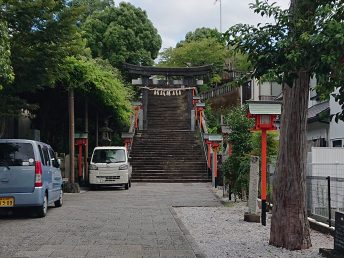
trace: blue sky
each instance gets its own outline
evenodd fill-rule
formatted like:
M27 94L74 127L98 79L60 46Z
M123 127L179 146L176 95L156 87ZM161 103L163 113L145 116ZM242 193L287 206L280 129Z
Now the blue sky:
M217 28L219 31L220 23L220 5L219 0L215 3L215 0L125 0L146 11L149 18L157 29L163 40L162 48L174 47L176 43L183 39L184 39L186 33L200 27ZM234 24L241 23L256 24L268 21L259 15L253 13L251 9L249 9L249 3L250 3L256 0L222 0L222 30L224 31ZM290 0L275 0L276 3L284 8L288 8Z

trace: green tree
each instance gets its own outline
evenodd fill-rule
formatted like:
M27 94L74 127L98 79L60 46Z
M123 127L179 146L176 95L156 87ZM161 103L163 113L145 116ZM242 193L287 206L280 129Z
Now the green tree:
M341 88L336 98L342 106L344 102L344 67L340 60L343 55L344 44L343 1L337 0L291 0L290 10L282 10L274 4L269 5L267 1L258 1L251 5L255 12L275 19L276 24L264 24L257 27L240 24L229 29L226 33L229 44L235 46L247 55L254 68L254 76L259 78L267 74L274 74L283 85L283 110L281 119L280 146L273 191L274 206L271 223L270 244L292 250L309 248L311 244L306 206L305 192L306 172L306 130L310 76L316 75L318 87L329 92L336 88ZM343 112L338 117L343 117Z
M223 170L226 175L226 177L229 181L231 189L237 195L241 196L243 192L248 193L249 169L249 155L252 149L251 137L251 133L250 131L253 126L253 121L247 117L247 111L246 107L235 107L224 115L224 122L231 130L228 139L228 144L231 144L232 148L232 154L224 163L222 167Z
M204 111L206 121L207 125L208 133L215 134L220 133L221 128L220 119L220 113L219 113L212 109L211 105L210 103L206 103L206 107Z
M41 1L29 0L25 1L15 0L4 0L0 10L2 16L7 20L9 28L11 32L11 51L13 54L11 60L15 75L14 88L16 92L34 91L47 86L54 86L59 73L59 68L67 56L74 55L78 56L83 55L87 55L87 51L85 47L85 43L82 39L77 26L77 21L82 11L80 8L67 6L65 0L51 0Z
M200 40L188 42L181 45L180 47L167 49L161 53L161 60L160 65L173 66L179 66L183 67L190 66L200 66L208 64L212 64L217 70L221 70L224 64L225 59L230 56L224 44L220 43L215 39L211 38L201 38Z
M84 22L87 17L91 15L95 12L100 12L104 11L107 7L113 7L114 5L114 1L112 0L72 0L70 4L71 6L75 6L82 7L84 10L81 16L81 22Z
M25 1L12 1L6 0L1 7L1 17L6 17L11 33L10 43L13 54L11 58L16 77L12 86L6 88L6 97L1 95L1 104L5 103L8 108L0 109L0 114L4 109L5 115L14 115L22 108L28 108L25 102L13 96L19 96L31 103L37 103L41 108L35 112L36 117L33 122L35 127L41 129L42 139L59 146L59 150L65 152L68 145L68 131L65 126L68 122L67 97L67 91L72 87L75 91L76 112L80 114L85 114L79 107L84 107L84 99L88 97L91 108L90 113L95 116L94 110L104 116L111 116L118 131L129 123L131 89L123 83L120 73L110 65L107 61L91 59L90 51L86 47L86 40L82 38L78 23L85 7L74 5L70 6L68 1L62 1L48 0L43 2L31 0ZM80 122L76 118L76 126ZM89 124L92 128L92 119Z
M0 19L0 70L0 91L6 85L12 82L14 78L13 70L11 65L10 58L11 55L9 38L8 31L7 23L4 19Z
M87 58L78 59L74 57L67 57L63 67L61 67L60 76L58 79L58 83L62 85L68 85L68 86L83 92L83 94L89 97L88 99L95 104L102 105L106 109L111 112L110 114L114 116L124 125L128 125L131 111L131 105L130 100L132 95L132 91L128 86L124 84L118 71L110 65L107 61L101 60L85 59Z
M209 64L213 64L213 71L210 79L206 78L207 83L214 85L222 82L225 65L230 59L231 69L246 71L250 71L250 64L248 61L246 56L240 53L235 52L232 47L227 47L225 43L223 35L215 29L205 28L197 28L194 32L188 32L185 37L185 40L180 41L175 48L172 47L164 49L160 54L160 59L159 66L174 67L199 66Z
M215 29L203 27L202 28L198 28L194 31L193 32L189 32L185 35L185 39L177 43L176 48L183 46L184 43L188 43L204 39L214 39L219 43L223 44L225 47L226 43L225 36L224 38L222 33L221 33L216 29Z
M148 18L146 12L134 6L129 3L121 2L119 7L111 7L107 8L102 12L96 12L87 18L85 22L82 26L87 43L91 50L93 57L100 57L104 59L108 59L111 64L119 69L124 62L135 64L152 65L154 60L157 56L161 45L161 38L156 29Z

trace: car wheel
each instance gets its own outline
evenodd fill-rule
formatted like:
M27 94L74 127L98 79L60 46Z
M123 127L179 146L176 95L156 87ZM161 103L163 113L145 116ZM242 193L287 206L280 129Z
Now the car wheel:
M37 217L41 218L46 216L48 207L48 198L47 194L45 194L43 202L43 205L38 207L37 210Z
M55 207L61 207L63 203L63 190L62 189L60 190L59 199L58 200L54 202Z
M129 188L129 180L128 183L127 182L124 186L125 190L128 190Z
M129 187L131 187L131 178L129 181Z

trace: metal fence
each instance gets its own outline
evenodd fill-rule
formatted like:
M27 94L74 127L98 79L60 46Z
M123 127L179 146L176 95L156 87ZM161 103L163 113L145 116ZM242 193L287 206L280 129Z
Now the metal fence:
M326 222L331 226L334 222L335 211L344 211L344 164L340 163L325 164L313 163L308 165L307 188L307 205L308 211L310 215Z
M239 88L236 86L231 85L233 84L226 83L226 84L219 86L216 87L206 92L200 94L201 99L202 101L206 101L208 99L218 97L233 91L237 90Z

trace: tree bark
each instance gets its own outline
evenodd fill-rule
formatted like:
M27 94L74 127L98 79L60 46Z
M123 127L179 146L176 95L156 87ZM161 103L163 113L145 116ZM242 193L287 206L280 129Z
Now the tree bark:
M87 133L87 142L85 146L85 157L84 161L85 167L84 165L85 171L85 177L84 179L87 185L89 176L88 165L88 160L89 144L89 129L88 108L88 100L86 96L85 98L85 111L84 115L85 129L85 133Z
M74 136L75 127L74 116L74 92L73 88L70 88L68 91L68 97L69 117L69 144L70 164L70 183L74 184L75 180L74 160L75 150L74 141L75 143Z
M310 76L309 72L303 71L298 71L298 78L294 82L292 88L284 84L283 95L283 108L281 120L280 141L279 154L273 186L273 198L274 202L271 221L270 244L278 247L282 247L291 250L305 249L311 246L309 223L307 218L306 199L306 161L307 163L306 133L308 102Z

